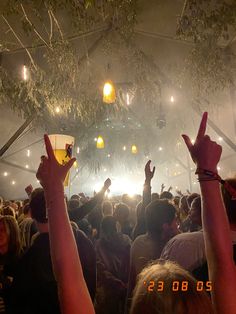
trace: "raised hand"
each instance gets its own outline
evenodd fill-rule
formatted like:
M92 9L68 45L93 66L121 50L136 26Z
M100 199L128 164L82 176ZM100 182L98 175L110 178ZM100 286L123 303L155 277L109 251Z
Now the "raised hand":
M180 196L182 197L183 195L181 190L176 189L176 193Z
M150 160L146 163L145 168L145 177L146 181L151 181L151 180L153 177L155 173L155 165L151 171L150 163L151 165L151 160Z
M29 197L30 197L33 191L33 187L31 184L29 185L25 188L25 191Z
M38 179L45 190L48 190L52 188L59 183L62 187L67 174L69 170L72 166L76 159L74 158L71 159L64 165L59 164L54 154L49 137L45 133L44 138L44 140L46 148L47 156L42 156L40 165L36 174L37 179Z
M108 190L111 185L111 179L109 178L107 178L104 183L104 189L107 190Z
M171 185L168 189L168 193L169 192L173 189Z
M186 135L182 135L182 136L189 151L193 161L197 165L197 169L198 168L211 171L217 174L217 165L220 159L222 151L222 147L215 142L211 140L209 136L205 135L207 123L207 119L208 115L206 111L202 117L195 143L192 145L190 138Z
M161 186L161 193L164 191L165 187L164 183L162 183Z

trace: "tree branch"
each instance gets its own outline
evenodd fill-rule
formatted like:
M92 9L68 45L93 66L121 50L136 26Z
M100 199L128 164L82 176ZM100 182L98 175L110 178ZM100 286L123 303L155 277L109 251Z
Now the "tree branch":
M24 48L28 55L33 66L35 70L37 70L37 66L36 66L32 56L29 51L24 45L18 36L15 32L14 30L9 23L6 18L2 15L1 15L3 19L8 26L12 32L13 34L16 38L22 47L23 48Z
M30 25L33 29L36 34L43 42L48 48L52 50L52 49L48 44L43 38L33 25L29 19L24 8L22 4L20 4L25 18Z

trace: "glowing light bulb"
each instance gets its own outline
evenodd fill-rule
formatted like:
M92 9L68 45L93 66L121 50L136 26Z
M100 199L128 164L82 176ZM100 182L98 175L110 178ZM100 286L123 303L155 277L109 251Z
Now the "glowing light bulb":
M60 107L56 107L55 110L55 111L57 114L60 113Z
M24 65L23 64L22 74L23 80L26 81L28 80L29 76L28 72L28 68Z
M8 172L4 172L3 175L3 176L7 177L5 176L8 176Z
M221 142L224 140L222 139L224 138L220 137L217 139Z
M29 165L27 163L25 166L26 169L29 169Z
M109 154L106 156L109 158L112 156Z
M112 82L111 81L107 81L104 85L103 90L103 102L110 104L110 103L114 103L116 99L116 95L115 88Z
M131 150L133 154L137 154L138 150L136 145L132 145Z
M174 100L174 98L175 97L171 96L170 100L173 104Z
M27 157L30 157L31 153L31 152L28 148L27 153Z
M159 147L158 150L161 151L164 149L161 147Z
M126 146L123 146L123 151L126 151L127 147L126 149Z
M191 143L194 144L195 142L195 140L193 139L191 139Z
M16 183L14 180L10 183L13 185L17 184Z
M217 166L217 170L221 170L221 167L219 166Z
M103 136L98 136L97 141L96 147L99 149L103 149L105 146L104 141L102 137Z
M128 93L126 95L126 99L127 105L130 105L130 97ZM128 117L128 119L129 119L129 118Z
M76 152L77 150L77 154L79 154L80 150L80 148L78 146Z

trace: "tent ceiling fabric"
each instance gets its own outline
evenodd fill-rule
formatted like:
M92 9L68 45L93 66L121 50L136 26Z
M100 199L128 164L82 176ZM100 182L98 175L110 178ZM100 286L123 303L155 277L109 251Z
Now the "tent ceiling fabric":
M79 91L96 88L93 95L98 98L101 93L103 82L110 76L117 85L119 90L125 91L120 97L120 103L115 106L108 107L98 101L94 106L89 99L88 103L91 108L85 121L81 117L86 114L82 109L78 117L74 119L72 111L67 118L62 115L51 115L49 110L45 109L44 115L39 119L35 118L36 123L32 123L20 139L16 141L4 155L3 159L11 163L27 167L25 171L0 162L0 195L11 198L24 197L24 187L30 183L39 186L33 173L29 173L27 169L36 170L39 158L44 152L43 144L40 140L45 131L71 134L76 137L76 143L81 149L81 155L78 154L79 168L85 169L77 177L76 169L73 169L73 188L86 189L96 172L95 180L102 180L106 174L105 168L117 176L115 169L122 167L122 163L127 163L133 173L138 176L141 183L142 173L138 174L140 169L149 157L161 167L160 174L162 180L167 180L169 184L184 186L187 180L186 172L181 165L179 171L175 157L186 163L186 151L183 145L175 147L181 141L180 134L186 130L194 137L198 123L199 117L192 109L187 90L181 88L163 81L168 79L177 65L180 70L194 45L192 40L180 40L176 35L179 18L186 13L188 1L184 0L170 1L152 0L148 1L140 0L137 4L137 22L134 27L134 33L131 41L138 53L138 60L143 63L144 68L135 69L135 73L129 70L136 66L127 58L127 54L131 55L132 46L110 48L109 34L106 38L107 23L99 23L83 36L82 32L76 35L70 28L70 16L64 15L63 10L58 12L57 17L65 38L69 38L79 60L83 60L79 73L78 80L83 81L83 75L89 80L88 68L94 70L94 79L98 74L97 81L89 86L81 84ZM235 102L235 97L226 90L209 96L211 106L206 108L202 105L201 110L209 110L212 119L235 143L235 123L232 106ZM1 55L1 65L8 71L20 77L23 64L29 64L29 59L26 52L4 20L0 18L0 42L9 42L8 51L3 51ZM11 102L1 102L0 144L1 148L24 121L17 108L13 111ZM146 83L151 81L150 95L153 91L153 86L161 85L161 91L158 90L146 101L139 89L135 89L133 102L129 107L124 105L126 90L131 91L137 81L140 87L144 81L144 90L149 94L149 87ZM31 36L27 36L21 26L23 11L20 19L10 15L7 20L27 48L32 46ZM224 142L224 160L222 170L225 176L234 174L235 154ZM33 57L41 67L47 71L47 64L44 59L45 45L39 40L35 43L43 47L29 50ZM229 38L219 41L220 47L230 45L232 51L236 50L235 29L229 29ZM123 145L128 147L136 143L140 154L134 158L131 154L124 155L122 151ZM94 140L99 134L103 135L105 140L105 149L102 153L97 151ZM160 104L163 108L167 126L161 130L156 126L161 113ZM37 19L32 21L44 38L48 38L48 34ZM140 76L136 79L135 74L139 73L150 73L151 79ZM31 157L27 157L27 145L32 144ZM111 37L119 45L119 36L113 32ZM210 133L216 140L220 137L210 128ZM25 5L25 11L31 16L30 6ZM49 17L45 15L44 24L49 25ZM8 1L3 1L0 5L1 10ZM62 90L61 95L70 93L66 90ZM158 151L158 147L163 147L165 152ZM169 101L171 96L175 98L174 102ZM170 168L170 174L166 172L165 168ZM25 103L19 105L25 110ZM4 172L8 172L9 176L3 176ZM105 39L99 40L103 33ZM130 66L125 67L127 59ZM158 181L156 187L163 183ZM110 69L106 68L109 63ZM75 93L73 100L77 97ZM16 184L11 183L16 180ZM80 183L85 182L84 186Z

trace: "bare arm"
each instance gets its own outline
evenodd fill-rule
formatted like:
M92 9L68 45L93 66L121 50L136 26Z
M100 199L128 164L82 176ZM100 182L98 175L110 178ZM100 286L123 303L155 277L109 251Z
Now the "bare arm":
M206 252L209 270L209 277L213 284L212 297L213 303L216 313L223 314L236 314L235 304L236 292L236 270L233 258L232 240L230 234L230 229L228 220L220 191L219 182L204 174L199 174L199 178L201 190L203 207L202 214L204 236ZM205 134L207 119L207 113L204 113L199 129L197 137L194 146L191 142L188 136L184 135L183 137L193 159L196 164L198 169L208 170L213 173L217 173L217 165L220 159L222 147L211 141L210 137Z
M49 229L50 245L53 268L58 287L58 291L62 314L86 314L95 313L91 299L84 279L80 260L72 230L68 216L64 196L63 182L66 175L75 160L71 159L65 166L59 165L55 158L48 135L45 135L45 143L48 157L43 157L37 173L37 177L40 181L44 189L48 213Z

